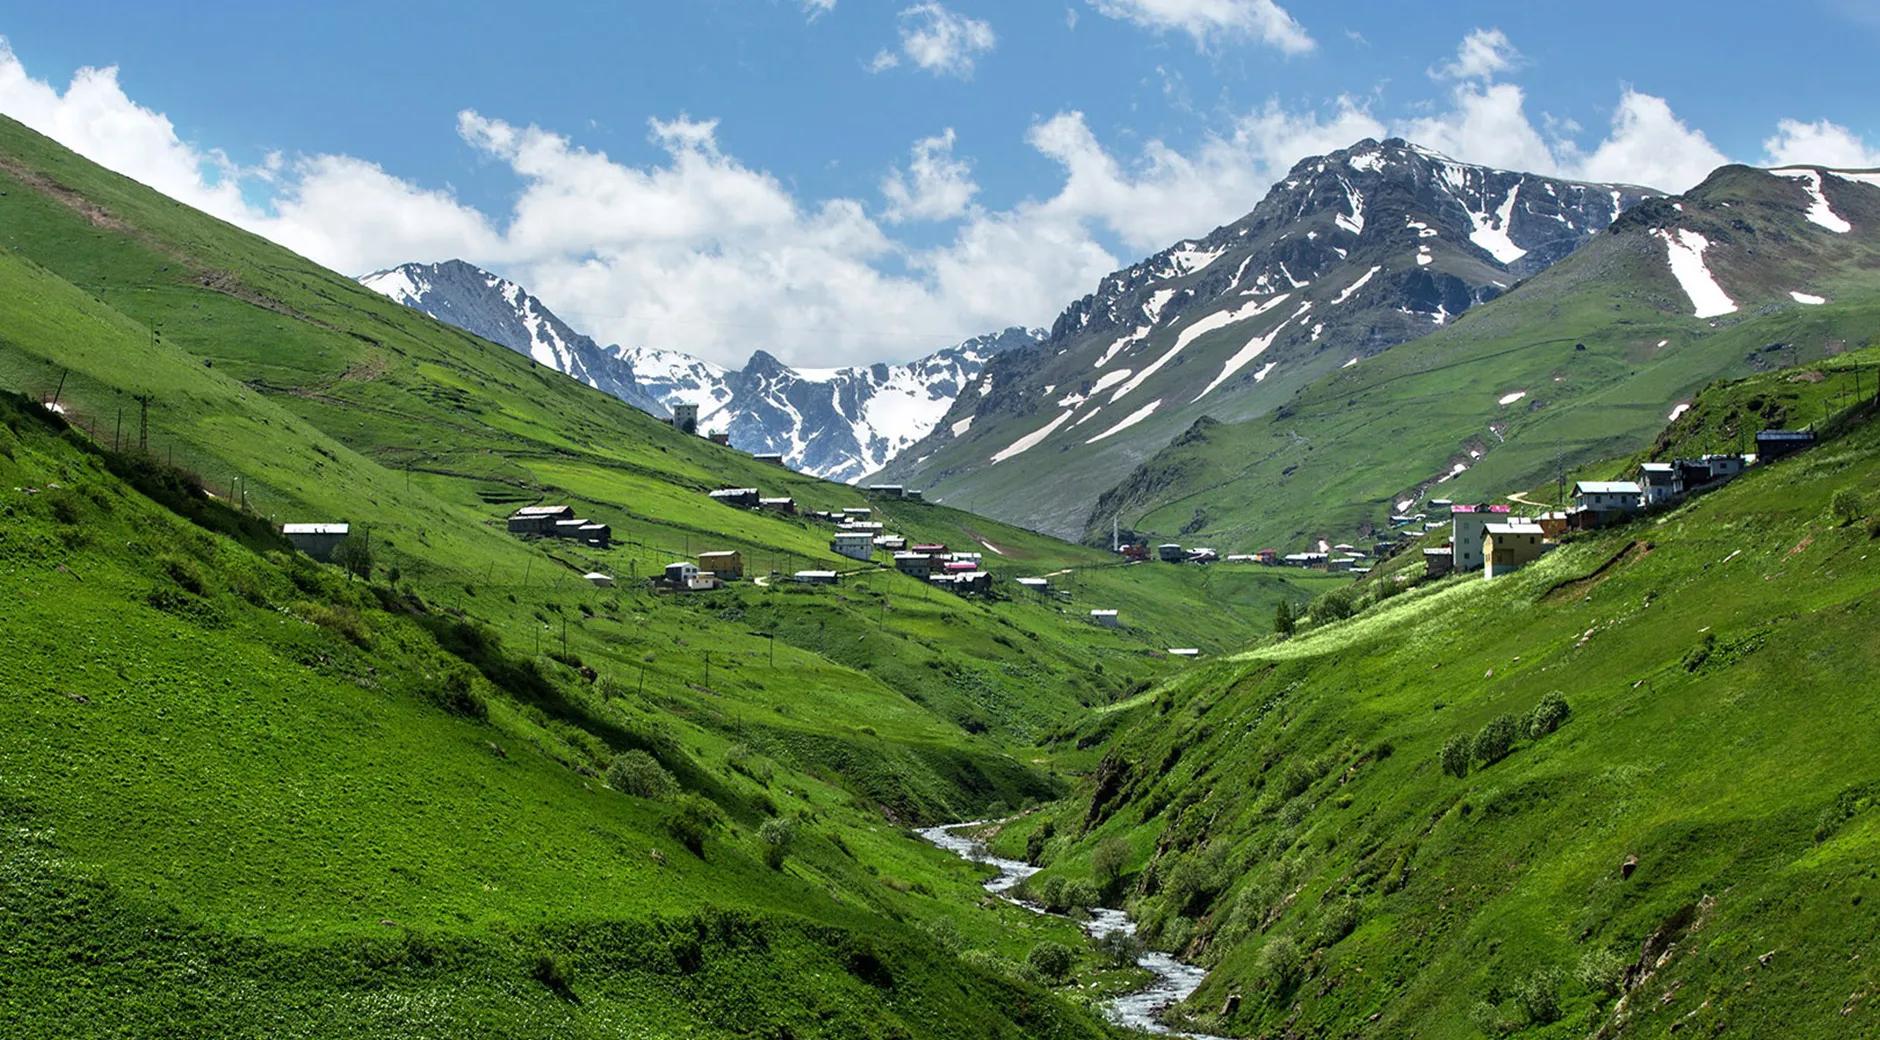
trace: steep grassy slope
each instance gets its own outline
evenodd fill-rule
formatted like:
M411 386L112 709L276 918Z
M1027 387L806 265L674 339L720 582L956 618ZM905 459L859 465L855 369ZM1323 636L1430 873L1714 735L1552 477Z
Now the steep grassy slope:
M204 218L97 168L16 126L4 127L3 278L0 373L10 385L52 395L104 440L132 440L142 395L149 395L153 448L275 520L346 519L369 528L379 561L432 598L473 615L519 647L563 649L595 670L678 699L695 712L785 731L836 728L850 744L863 724L919 757L961 741L958 724L907 700L1038 663L1035 648L998 644L978 634L984 620L1025 627L1052 662L1105 667L1086 695L1103 699L1170 667L1157 653L1170 644L1221 650L1258 628L1278 591L1254 579L1216 579L1208 590L1170 576L1089 570L1069 608L1028 599L981 605L931 595L914 580L885 575L871 582L889 603L841 593L824 595L826 625L855 635L879 628L908 637L909 655L935 664L898 689L814 653L778 648L779 677L765 680L742 666L770 656L770 642L739 617L772 587L694 601L592 591L578 577L589 570L643 578L674 558L708 549L741 549L754 567L837 566L824 527L712 505L701 492L725 484L753 485L820 509L861 503L856 491L788 473L674 431L526 360L424 318L250 236ZM1003 577L1106 565L1111 558L935 506L882 507L905 534L964 546L988 540L1006 555L986 551ZM554 497L612 525L623 546L602 555L562 545L524 546L501 532L501 517L516 504ZM1034 713L1061 723L1079 707L1053 685L1032 684ZM1133 627L1113 635L1081 623L1086 604L1124 608ZM970 800L901 804L922 816L964 812ZM721 698L748 705L748 713L724 712ZM705 691L704 657L718 665ZM1199 624L1200 607L1225 608ZM997 753L983 740L971 754Z
M1673 410L1710 381L1829 355L1867 343L1880 323L1880 187L1828 176L1826 191L1852 231L1833 232L1806 218L1812 200L1794 179L1731 166L1682 198L1644 203L1580 251L1445 330L1321 378L1263 419L1195 427L1105 496L1090 521L1090 537L1107 537L1113 518L1151 537L1191 532L1209 543L1234 548L1328 536L1335 542L1424 497L1491 498L1648 445ZM1699 319L1669 268L1661 230L1699 230L1712 244L1704 254L1708 269L1739 305L1735 314ZM1827 303L1801 304L1790 293L1813 294Z
M968 817L1054 795L1090 749L1035 747L1179 667L1167 646L1233 649L1301 590L1259 575L1114 565L1114 557L928 504L876 502L889 525L916 539L980 546L1000 575L1055 574L1074 596L958 600L896 573L853 574L836 590L749 583L717 595L660 597L634 579L701 549L742 549L753 571L855 565L829 552L826 527L712 504L704 490L746 484L822 509L863 504L860 491L799 476L674 431L617 402L106 172L9 122L0 121L0 385L51 401L86 432L42 429L38 409L9 406L0 489L0 732L0 916L0 1010L20 1035L132 1034L156 1020L199 1034L345 1036L414 1033L934 1036L1088 1035L1095 1022L1009 970L1040 937L1076 938L1068 923L980 909L973 870L909 838L894 823ZM369 583L287 556L269 531L282 520L348 520L369 535L376 563ZM562 500L613 526L620 545L606 552L508 537L501 520L518 503ZM650 753L677 786L647 800L617 793L635 786L632 751ZM798 833L781 875L762 863L760 829L781 820ZM1119 606L1128 626L1111 632L1085 622L1091 606ZM581 580L593 569L621 576L614 590ZM703 858L681 847L704 819Z
M1197 669L1133 704L1083 797L1009 828L1008 849L1043 830L1044 877L1086 877L1107 857L1112 897L1130 903L1153 940L1206 960L1214 971L1186 1010L1199 1027L1232 1035L1603 1036L1857 1036L1875 1031L1873 937L1880 928L1880 746L1862 736L1880 710L1877 588L1880 584L1880 424L1870 419L1839 440L1765 468L1665 515L1574 541L1525 571L1490 583L1461 577L1388 599L1358 616ZM1530 729L1536 710L1558 697L1566 708ZM1505 752L1491 734L1506 717L1512 740ZM1462 746L1446 770L1442 750L1453 740Z
M197 1035L343 1036L511 1034L748 1036L755 1029L810 1035L1092 1035L1093 1023L1073 1010L959 963L914 926L972 905L970 881L876 822L843 789L745 754L742 773L714 771L712 738L604 708L571 727L547 685L538 704L516 704L484 675L542 676L539 666L486 647L478 672L443 651L430 632L449 623L417 598L351 581L284 550L265 525L203 498L163 467L91 450L34 406L0 398L0 678L8 734L0 762L0 1000L8 1036ZM584 755L598 734L648 749L712 804L630 796L605 787ZM955 928L972 943L1022 957L1031 938L969 912ZM799 835L780 871L762 863L759 820L795 819ZM675 824L703 813L709 822L695 853ZM139 488L198 519L190 525Z

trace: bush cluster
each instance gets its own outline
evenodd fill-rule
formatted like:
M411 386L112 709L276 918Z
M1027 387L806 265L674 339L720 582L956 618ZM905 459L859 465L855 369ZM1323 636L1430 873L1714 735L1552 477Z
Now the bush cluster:
M663 799L677 792L678 784L659 761L645 751L633 749L617 754L608 767L606 776L609 786L622 793L649 799Z
M1535 741L1555 731L1570 718L1571 708L1561 692L1548 692L1524 717L1502 714L1491 720L1471 737L1460 733L1451 735L1442 745L1437 755L1442 772L1459 778L1466 777L1475 762L1483 766L1491 765L1506 757L1522 737Z

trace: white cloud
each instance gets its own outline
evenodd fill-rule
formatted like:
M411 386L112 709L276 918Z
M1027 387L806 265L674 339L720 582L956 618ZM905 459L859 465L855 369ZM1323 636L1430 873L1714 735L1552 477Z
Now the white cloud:
M1678 119L1665 99L1626 88L1614 114L1609 136L1590 153L1580 157L1570 149L1564 150L1563 165L1567 171L1580 179L1631 183L1677 191L1687 191L1729 160L1702 133Z
M801 5L807 17L812 21L834 10L837 0L801 0Z
M1287 54L1303 54L1313 50L1317 44L1303 26L1274 0L1088 0L1102 14L1159 32L1180 31L1192 37L1197 47L1205 49L1213 42L1241 38L1256 39Z
M954 157L955 131L948 127L942 134L921 139L913 145L907 170L894 169L882 180L881 191L888 203L886 215L891 222L914 220L947 220L963 214L979 189L972 176L970 163Z
M1880 150L1869 146L1861 137L1847 128L1826 120L1808 122L1792 119L1783 119L1778 124L1776 133L1763 142L1766 164L1771 165L1809 164L1850 169L1880 168Z
M879 72L898 66L902 56L918 68L940 75L968 78L972 75L977 58L993 49L998 40L989 22L954 12L935 0L929 0L906 8L899 15L900 58L888 50L879 51L868 65L871 71Z
M1484 29L1478 28L1467 35L1461 43L1454 59L1446 65L1430 70L1432 77L1464 80L1471 79L1488 79L1514 68L1521 56L1504 32L1498 28Z
M1396 131L1399 135L1459 159L1497 167L1547 174L1560 173L1560 164L1553 151L1526 116L1524 91L1518 85L1463 83L1454 88L1450 110L1401 123Z

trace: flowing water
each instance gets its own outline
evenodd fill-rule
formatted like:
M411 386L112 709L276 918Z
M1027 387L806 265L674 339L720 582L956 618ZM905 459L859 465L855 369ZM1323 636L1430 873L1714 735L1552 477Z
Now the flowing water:
M1111 999L1105 1006L1106 1015L1117 1025L1142 1031L1201 1040L1219 1040L1205 1035L1174 1031L1160 1021L1163 1011L1191 995L1205 978L1206 970L1159 951L1147 951L1138 958L1138 965L1151 973L1153 980L1146 988ZM980 841L960 833L987 821L927 828L918 832L926 841L970 861L994 866L1000 873L985 883L986 891L1040 915L1048 912L1042 905L1014 897L1010 892L1023 880L1038 872L1038 868L1020 861L993 856ZM1133 936L1137 927L1122 910L1099 907L1078 923L1088 935L1096 938L1117 930Z

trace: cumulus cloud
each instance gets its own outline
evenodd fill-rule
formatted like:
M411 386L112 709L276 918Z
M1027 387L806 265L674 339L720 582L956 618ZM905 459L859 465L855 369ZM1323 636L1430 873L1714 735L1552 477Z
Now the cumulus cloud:
M904 59L921 69L938 75L971 78L977 58L993 49L998 39L989 22L960 14L933 0L904 8L899 15L899 54L883 49L866 64L870 71L879 72L898 67Z
M979 189L972 177L970 162L954 157L955 131L949 127L940 134L921 139L913 145L907 170L894 169L882 180L881 191L888 204L886 215L891 222L915 220L947 220L963 214Z
M1792 119L1784 119L1778 122L1776 133L1763 141L1767 165L1810 164L1851 169L1880 168L1880 148L1869 147L1862 138L1847 128L1826 120L1808 122Z
M1458 78L1436 110L1392 121L1372 111L1378 100L1338 97L1320 106L1296 107L1274 101L1215 122L1210 132L1181 147L1156 139L1121 149L1074 109L1039 117L1024 140L1059 171L1037 194L1000 209L986 207L952 128L918 140L880 182L880 205L849 198L815 199L733 154L717 121L680 114L647 122L654 158L627 163L549 129L462 111L456 130L471 149L513 173L521 188L504 211L480 212L444 190L413 184L364 159L341 155L269 156L250 167L180 138L170 120L125 96L112 69L82 69L64 90L32 78L0 39L0 110L129 176L351 274L414 260L462 257L517 279L602 342L671 347L734 365L759 346L793 363L820 366L909 356L1009 323L1041 324L1125 262L1241 216L1297 161L1368 137L1405 136L1465 160L1559 175L1687 189L1725 159L1704 134L1679 120L1665 99L1622 88L1608 129L1592 136L1558 120L1534 126L1522 88L1481 75ZM1834 123L1784 120L1764 145L1771 161L1874 167L1880 158L1858 135ZM954 221L943 238L915 244L896 236L903 224Z
M1498 28L1484 29L1478 28L1467 35L1461 43L1453 60L1441 67L1430 70L1431 77L1463 80L1474 79L1489 79L1514 68L1521 57L1504 32Z
M1098 12L1109 17L1124 20L1156 32L1177 31L1188 34L1199 48L1205 49L1215 42L1236 39L1258 40L1287 54L1303 54L1313 50L1317 44L1300 23L1274 0L1088 0Z

